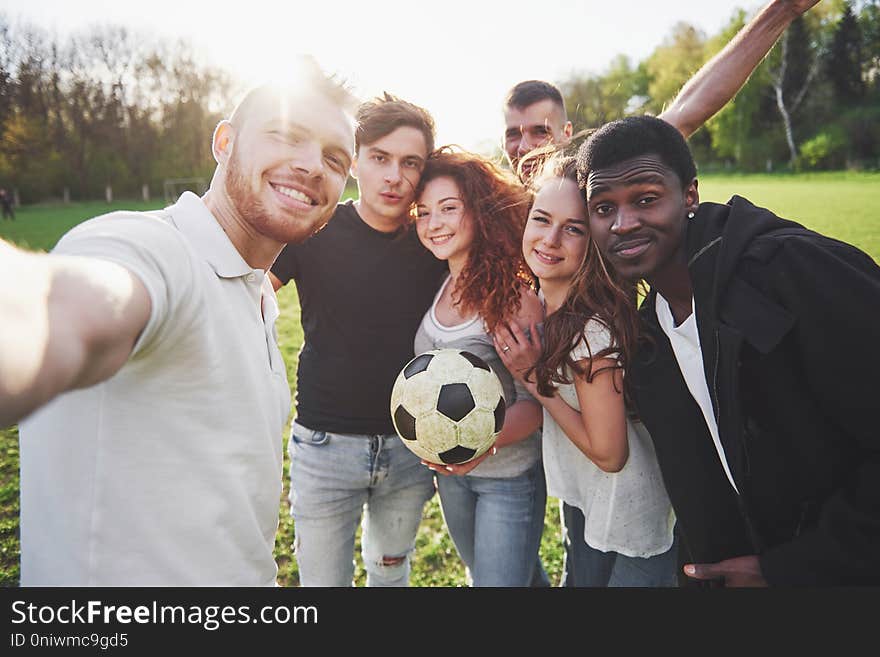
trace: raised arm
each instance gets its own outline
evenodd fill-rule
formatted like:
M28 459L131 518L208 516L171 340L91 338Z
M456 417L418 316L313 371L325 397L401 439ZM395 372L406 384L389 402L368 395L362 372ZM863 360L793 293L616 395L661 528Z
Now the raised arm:
M112 376L126 361L151 312L150 297L141 281L122 266L92 258L26 253L0 240L0 388L0 426L9 426L64 391L93 385Z
M734 97L782 34L793 21L820 1L818 0L772 0L745 26L734 37L724 48L705 64L684 86L669 107L659 117L676 127L687 138L692 134Z

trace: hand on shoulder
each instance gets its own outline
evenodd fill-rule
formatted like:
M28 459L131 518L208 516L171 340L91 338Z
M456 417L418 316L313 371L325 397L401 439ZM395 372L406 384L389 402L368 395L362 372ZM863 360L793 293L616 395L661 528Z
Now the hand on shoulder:
M532 325L544 322L544 308L536 292L529 287L523 286L520 296L520 308L515 318L516 323L524 331L529 330Z

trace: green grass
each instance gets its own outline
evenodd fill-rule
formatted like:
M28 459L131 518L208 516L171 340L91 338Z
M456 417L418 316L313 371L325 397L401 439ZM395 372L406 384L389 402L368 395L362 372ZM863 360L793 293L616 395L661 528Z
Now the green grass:
M86 219L116 210L147 210L163 208L164 203L160 201L149 203L141 201L118 201L110 204L100 202L78 203L68 205L52 203L24 206L16 209L16 221L0 221L0 237L28 249L37 250L49 250L66 231Z
M19 555L20 549L18 531L19 501L19 471L18 434L16 428L0 429L0 586L17 586L19 579Z
M700 180L701 199L723 202L736 193L815 230L851 243L866 251L876 260L880 259L880 174L829 173L801 175L710 175ZM0 237L32 249L49 250L67 229L85 219L115 209L147 209L161 207L161 202L152 204L120 202L112 206L102 203L63 205L35 205L19 209L16 222L0 221ZM411 580L414 586L461 586L465 584L464 570L445 529L435 495L426 507L423 521L418 533ZM18 497L18 436L16 427L0 430L0 586L15 586L19 583ZM284 444L284 490L279 505L280 526L276 538L275 554L279 565L279 584L289 586L298 584L298 571L292 553L294 530L288 511L287 432L279 438ZM286 361L291 385L295 385L295 373L302 334L299 322L299 307L294 286L290 285L279 292L282 315L278 325L280 346ZM546 569L554 584L558 583L561 571L562 551L559 541L558 501L552 498L548 502L541 554ZM356 584L364 585L365 575L359 554L356 559Z
M797 175L770 175L752 174L723 176L713 175L701 178L699 187L701 200L706 201L726 202L734 193L747 198L757 205L769 208L782 217L796 221L816 231L852 244L880 260L880 173L829 172Z

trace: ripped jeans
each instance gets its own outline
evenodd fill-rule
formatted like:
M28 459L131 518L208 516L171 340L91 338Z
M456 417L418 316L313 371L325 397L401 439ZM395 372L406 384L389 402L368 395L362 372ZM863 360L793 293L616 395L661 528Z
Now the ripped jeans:
M356 435L314 431L294 422L289 443L290 465L290 499L295 535L294 549L302 586L346 587L352 585L354 570L353 558L357 525L362 520L362 555L367 575L367 586L407 586L409 582L410 559L424 506L434 493L433 474L395 435Z

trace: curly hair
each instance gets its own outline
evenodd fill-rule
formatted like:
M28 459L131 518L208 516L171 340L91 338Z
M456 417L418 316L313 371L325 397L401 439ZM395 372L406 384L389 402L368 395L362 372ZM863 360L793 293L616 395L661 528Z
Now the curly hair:
M634 354L639 336L639 319L636 307L636 285L621 279L612 269L607 268L593 239L589 237L584 258L569 287L566 298L559 309L544 319L544 343L541 358L528 373L529 378L534 372L539 394L552 397L556 384L569 384L573 381L567 374L569 370L591 382L599 372L611 369L626 369ZM535 179L536 191L552 180L562 178L577 183L576 158L559 156L549 159L540 176ZM591 318L607 328L611 336L611 344L594 354L584 335L584 328ZM589 362L580 366L572 357L572 351L582 342L587 346ZM616 362L610 366L593 368L593 362L613 355ZM624 392L628 389L625 381Z
M490 333L499 324L510 320L519 310L521 305L520 296L524 285L533 286L533 279L523 260L521 241L531 197L530 193L512 175L487 158L449 146L444 146L429 155L416 192L418 199L428 182L441 177L449 177L457 184L464 206L474 224L474 236L465 265L452 292L462 312L479 314Z

